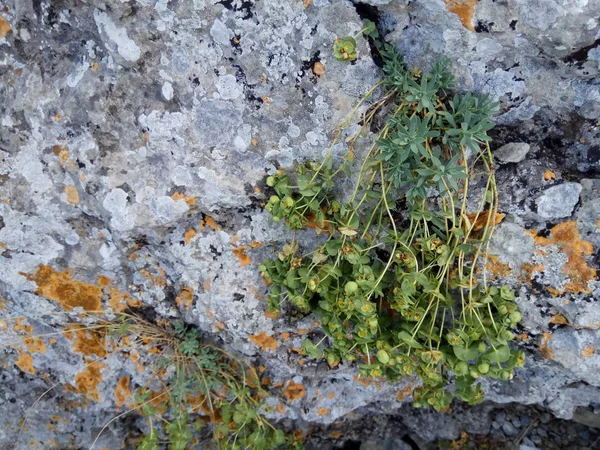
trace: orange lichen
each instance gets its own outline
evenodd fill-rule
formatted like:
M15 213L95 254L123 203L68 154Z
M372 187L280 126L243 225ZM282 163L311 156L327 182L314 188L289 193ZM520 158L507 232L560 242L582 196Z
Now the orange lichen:
M206 291L210 291L211 287L211 281L212 280L208 279L203 282L203 286Z
M193 291L190 287L185 287L176 298L176 302L178 306L183 307L188 311L191 307L193 303Z
M249 339L260 348L264 351L269 350L274 351L277 347L277 341L273 337L268 335L263 331L262 331L255 335L249 335Z
M43 340L39 337L28 337L23 339L23 343L27 348L30 353L37 353L46 354L47 350L46 346Z
M313 67L313 73L318 76L320 77L324 75L325 75L325 70L324 65L320 62L316 61Z
M287 386L283 391L283 394L287 397L288 402L292 402L299 399L303 398L306 394L305 388L302 384L294 382L293 380L290 380Z
M328 394L328 398L333 399L335 398L335 394L333 392L329 392Z
M344 434L342 432L338 431L331 431L333 432L329 433L329 436L335 439L338 439L344 436Z
M485 267L489 274L491 279L495 279L507 277L511 272L509 264L499 261L498 257L493 255L489 255Z
M550 170L546 170L544 173L544 180L549 182L550 181L554 180L556 178L556 174L552 171Z
M548 345L548 343L552 337L552 334L547 332L543 332L542 335L541 341L539 346L542 356L547 359L554 359L555 356L553 351L552 351Z
M515 335L515 339L528 343L532 339L526 334L528 333L523 333Z
M56 146L53 146L53 153L58 157L60 162L64 165L68 162L69 156L69 152L67 148L67 147L62 146L58 145L54 145Z
M457 15L461 21L462 25L466 28L471 31L475 31L474 23L474 19L475 9L477 4L479 0L444 0L446 4L446 9L451 12Z
M184 233L184 241L186 245L189 245L193 237L195 237L197 234L198 233L194 230L196 229L191 228Z
M596 269L589 266L584 257L592 254L593 250L592 244L581 239L575 221L559 223L551 229L549 238L538 236L535 237L535 243L539 246L557 245L566 256L568 260L565 264L562 271L570 280L562 289L556 289L561 294L566 292L575 294L582 293L588 294L592 292L588 285L589 282L596 279Z
M568 320L561 314L556 314L550 318L549 323L554 324L560 324L564 325L568 324Z
M215 223L215 219L210 216L207 215L200 221L199 230L200 231L204 230L205 227L208 227L214 231L221 231L221 227L220 227Z
M129 307L137 307L141 306L142 302L133 298L127 293L120 292L116 287L112 287L109 291L108 305L112 308L114 312L121 312L125 311Z
M157 266L158 275L152 274L146 269L141 269L139 272L142 277L148 279L156 286L164 289L167 285L166 272L161 266Z
M413 385L407 385L405 388L398 390L396 397L397 401L402 401L409 397L412 393L413 389Z
M64 191L66 195L66 199L68 203L75 205L79 204L80 202L80 198L79 194L77 190L74 186L70 185L64 187Z
M123 406L126 402L132 395L129 387L130 381L130 376L124 376L120 378L115 388L114 394L115 396L115 401L117 406Z
M87 311L98 311L101 307L102 288L79 281L73 281L69 270L61 272L55 271L51 266L41 265L38 270L34 275L28 275L28 279L35 282L38 287L34 293L43 296L61 304L64 309L69 310L77 307L81 307Z
M100 331L92 329L86 329L86 326L75 324L65 326L64 336L71 341L73 351L86 356L96 355L101 358L106 356L106 334Z
M35 369L33 366L33 360L32 356L24 352L19 351L19 356L15 364L21 371L31 374L35 374Z
M312 4L313 0L303 0L303 4L304 8L307 8Z
M289 339L290 335L290 333L288 332L284 332L282 333L281 333L280 337L282 340L286 340Z
M184 194L177 192L175 192L171 197L172 197L172 199L176 201L183 200L190 206L195 206L196 202L196 199L192 197L185 196Z
M0 18L0 38L5 38L10 31L11 31L11 26L8 22L7 23L1 15Z
M16 332L23 331L25 334L29 334L33 333L33 327L25 322L27 318L21 317L17 317L15 320L15 324L13 328Z
M297 329L297 333L303 335L301 334L306 334L310 332L310 330L306 329Z
M580 353L580 356L588 358L590 358L594 356L595 350L593 347L587 346L589 347L585 347Z
M239 260L242 267L249 265L251 262L251 258L245 252L250 249L258 248L262 247L263 243L252 241L251 245L235 246L235 244L237 241L237 236L236 234L232 240L232 242L234 245L232 252Z
M266 96L262 96L261 98L264 104L269 105L271 105L273 102L269 97L265 95Z
M322 407L318 409L317 412L320 416L324 416L328 414L329 412L327 408Z
M0 331L4 331L4 330L8 329L8 322L6 320L0 319Z
M67 385L66 388L71 392L82 394L87 398L94 401L99 402L101 398L98 388L99 383L103 381L101 370L106 365L96 362L92 362L91 364L87 365L84 371L79 373L75 377L75 386Z
M276 407L278 412L281 414L284 414L285 412L285 408L283 404L279 403L278 403Z
M108 277L103 275L98 277L97 282L102 286L106 286L110 285L111 279Z

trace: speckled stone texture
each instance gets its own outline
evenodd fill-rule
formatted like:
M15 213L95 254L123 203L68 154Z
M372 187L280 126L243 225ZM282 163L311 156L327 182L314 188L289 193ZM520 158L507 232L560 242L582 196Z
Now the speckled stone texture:
M149 379L144 360L99 348L83 351L59 333L74 319L64 308L101 309L109 314L131 305L165 321L181 317L266 370L273 383L299 383L305 387L305 397L289 402L278 388L272 391L273 419L301 419L302 423L328 424L366 405L389 414L410 399L411 380L395 384L358 382L352 365L330 370L325 363L309 361L292 351L317 324L312 316L299 320L265 318L264 286L257 272L258 263L292 236L282 225L273 223L263 208L266 175L305 159L323 157L331 144L335 130L366 91L382 77L365 40L358 38L358 60L350 65L333 59L332 41L359 32L364 16L376 22L383 37L403 53L409 66L426 68L439 57L448 57L461 90L491 93L502 103L493 145L528 144L517 158L503 158L497 168L501 210L506 216L491 245L496 256L488 269L496 280L510 283L519 291L518 302L524 317L517 344L527 349L527 364L511 382L486 384L488 400L542 405L562 419L600 404L600 291L596 271L600 241L600 46L600 0L447 0L370 0L363 4L334 0L222 0L0 0L0 335L2 362L0 369L0 449L88 448L102 427L123 409L115 393L121 379L132 390ZM96 448L126 448L128 434L142 426L132 414L111 422L96 444ZM249 338L262 332L275 339L276 350L262 350ZM40 342L22 343L26 334L45 335ZM408 428L418 427L418 420L406 420ZM344 154L343 139L333 154Z

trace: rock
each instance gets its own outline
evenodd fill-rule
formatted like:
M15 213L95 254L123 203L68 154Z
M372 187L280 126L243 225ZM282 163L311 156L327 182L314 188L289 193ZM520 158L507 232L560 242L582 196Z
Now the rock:
M519 446L519 450L539 450L539 448L534 446L522 444Z
M548 188L543 193L537 200L537 212L539 216L545 219L554 219L570 217L576 204L578 203L580 194L582 190L582 186L578 183L570 182L566 182L559 185Z
M443 56L449 60L459 91L490 95L501 104L492 135L497 159L509 163L496 165L501 213L506 214L489 247L498 268L487 281L513 287L524 320L515 331L526 354L526 365L508 382L481 379L489 403L479 409L458 402L451 413L436 415L430 410L402 409L401 420L424 442L459 439L461 430L485 435L492 427L513 433L519 423L498 414L492 423L490 403L542 405L558 417L569 419L576 408L600 403L598 313L597 251L600 244L597 221L600 160L600 126L594 120L600 110L598 32L597 1L562 2L531 0L465 2L366 0L367 5L339 0L288 1L132 1L42 2L38 0L3 0L0 15L0 347L2 362L0 448L46 449L51 441L59 448L90 448L96 433L116 415L118 381L127 378L132 388L147 385L149 371L123 354L108 354L95 378L85 371L90 358L64 337L21 360L25 347L12 348L25 330L13 329L17 317L28 316L35 333L58 337L74 317L62 307L64 298L91 291L84 299L112 314L114 302L127 296L149 317L169 323L179 318L250 362L262 365L275 386L295 379L306 395L290 402L277 389L269 390L269 418L323 427L350 415L393 414L408 401L416 383L411 379L373 385L356 380L357 365L345 364L335 369L296 354L306 331L322 333L313 316L265 318L265 287L256 266L294 236L262 208L270 193L264 179L278 169L326 155L337 127L382 75L367 40L357 34L363 27L361 16L375 19L382 38L402 51L408 67L426 69ZM131 415L114 420L97 441L96 448L121 448L147 429L143 420ZM335 38L356 34L358 58L352 65L334 59L331 48ZM263 350L248 338L263 332L277 343ZM367 129L353 150L363 155L375 136ZM345 137L332 149L336 162L349 151ZM318 242L313 233L298 233L298 239L309 246ZM40 287L42 267L55 285ZM558 238L540 226L551 221ZM370 107L369 100L359 107L357 118ZM57 385L30 411L38 396ZM95 382L89 393L76 385ZM544 150L528 155L529 145ZM540 444L542 438L532 434L531 443ZM405 445L386 436L389 445ZM360 130L359 118L351 126Z
M498 149L494 152L494 156L501 161L507 163L517 163L525 159L526 156L530 149L530 145L526 143L510 143L504 145Z
M513 426L511 422L505 421L502 425L502 430L506 436L515 436L518 434L518 430Z

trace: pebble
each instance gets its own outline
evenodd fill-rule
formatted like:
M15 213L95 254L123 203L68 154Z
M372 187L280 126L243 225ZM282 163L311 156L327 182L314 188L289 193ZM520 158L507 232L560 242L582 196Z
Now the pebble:
M540 421L545 424L549 422L552 418L550 414L548 413L542 413L540 416Z
M524 160L526 156L530 149L530 145L525 143L519 143L515 142L504 145L494 152L494 156L499 160L503 162L510 162L515 163Z
M498 422L494 420L492 423L492 427L497 430L501 428L501 424Z
M539 428L537 431L538 435L542 437L543 438L548 437L548 433L542 428Z
M511 420L512 425L516 427L516 428L520 428L522 425L522 424L521 420L517 417L516 417Z
M503 431L505 435L510 436L514 436L518 434L518 430L511 424L513 423L506 421L502 426Z
M529 425L530 421L530 417L528 416L524 416L520 419L523 427Z

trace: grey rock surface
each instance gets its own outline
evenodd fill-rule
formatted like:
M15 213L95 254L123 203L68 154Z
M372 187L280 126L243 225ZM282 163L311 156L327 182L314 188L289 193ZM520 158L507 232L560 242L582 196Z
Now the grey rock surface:
M275 408L269 417L325 425L369 405L376 411L397 411L415 383L359 383L353 365L331 369L293 353L307 334L320 328L310 316L299 321L265 318L264 286L256 265L292 236L282 225L273 223L262 206L266 198L264 178L279 168L325 155L335 131L359 99L382 76L363 37L357 38L359 59L352 65L336 61L330 47L336 38L360 32L362 15L377 21L381 35L403 52L408 66L427 68L441 56L449 59L460 90L489 94L500 102L499 126L493 131L493 149L502 161L520 163L497 167L501 212L507 214L490 247L497 260L496 282L508 282L519 292L518 303L524 317L518 345L527 350L527 366L508 383L485 382L487 398L496 403L542 404L561 418L571 419L575 409L600 404L598 283L596 273L600 240L600 125L599 0L556 1L370 0L376 10L341 0L286 1L132 0L0 0L0 296L1 388L0 448L46 449L51 439L59 447L89 448L101 428L120 412L115 399L116 381L128 376L132 387L145 385L150 375L139 367L145 363L113 353L104 357L97 372L88 371L89 358L59 334L74 318L63 309L68 292L92 292L91 296L74 296L86 306L98 304L109 314L130 301L166 321L181 317L220 340L228 348L265 367L273 383L301 383L306 395L290 402L275 388L268 403ZM405 419L423 440L457 439L462 426L453 415L422 423L419 411L406 410ZM95 447L121 448L130 429L145 426L132 418L110 422ZM29 329L36 334L57 334L56 342L45 341L45 353L20 344ZM276 350L262 350L249 338L262 332L276 339ZM492 419L468 415L473 432L489 432ZM190 303L178 300L183 291L193 293ZM342 142L334 154L346 152Z

